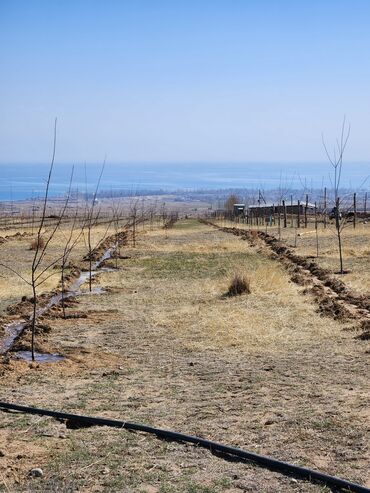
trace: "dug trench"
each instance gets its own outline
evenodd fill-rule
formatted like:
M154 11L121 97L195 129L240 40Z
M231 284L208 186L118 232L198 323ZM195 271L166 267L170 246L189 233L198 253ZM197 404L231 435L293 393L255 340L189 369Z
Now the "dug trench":
M264 251L272 258L278 261L285 267L294 283L304 287L303 294L312 294L318 306L318 312L325 316L329 316L337 320L348 321L352 320L357 324L352 328L357 332L356 337L361 340L370 340L370 296L359 294L348 288L344 282L334 277L332 272L319 266L311 259L300 256L296 254L274 236L263 231L253 230L247 230L235 227L221 227L212 222L205 222L225 232L230 233L248 241L250 245L261 249L268 247Z
M51 330L49 325L43 323L45 317L52 318L85 318L87 314L75 312L66 314L64 308L74 306L78 303L76 297L81 295L80 288L90 275L90 270L83 269L70 264L69 272L64 278L64 291L62 291L62 282L60 281L56 291L49 293L43 293L38 297L37 324L35 332L37 337L44 336ZM23 297L20 302L7 307L7 316L2 317L1 323L3 331L0 335L0 355L11 351L28 358L30 345L31 321L31 315L34 302L32 298ZM127 243L128 231L122 231L107 237L82 260L85 262L92 261L92 276L94 283L99 269L114 269L114 265L107 263L111 257L118 254L117 250ZM39 353L36 359L43 360L43 353ZM93 292L98 294L100 290L95 288ZM38 345L36 340L36 351Z

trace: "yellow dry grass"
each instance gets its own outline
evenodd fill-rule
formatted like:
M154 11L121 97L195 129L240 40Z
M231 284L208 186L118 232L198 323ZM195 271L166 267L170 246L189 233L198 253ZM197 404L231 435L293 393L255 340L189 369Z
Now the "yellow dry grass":
M317 314L314 305L308 297L303 297L296 285L291 282L288 275L278 263L262 257L244 241L231 235L216 232L213 227L196 225L182 230L174 228L167 240L162 230L149 231L139 239L137 252L130 252L139 258L135 265L124 267L124 273L105 274L100 278L103 285L113 285L124 289L128 292L135 292L134 306L148 315L155 326L165 327L186 349L219 348L236 346L246 351L279 351L283 347L297 347L313 339L320 340L328 339L338 332L338 325L330 319L324 319ZM164 277L152 276L145 262L153 257L173 254L184 255L184 263L188 254L201 254L201 258L209 256L208 273L199 280L196 269L190 281L185 271L185 276ZM249 277L251 286L251 294L233 298L224 298L231 278L237 272ZM213 254L222 254L224 270L213 276ZM122 309L119 298L111 300L112 306Z
M342 238L344 265L345 270L351 271L340 278L345 282L353 289L366 294L370 293L370 224L360 222L355 229L351 224L346 225L342 232ZM299 255L315 257L317 263L322 267L329 269L334 273L339 270L338 247L338 242L335 229L333 224L329 224L325 229L321 223L318 228L319 248L319 257L316 258L317 253L316 246L316 235L313 223L309 223L307 229L301 228L298 230L289 227L281 229L280 235L282 240L286 242L290 247L294 248ZM230 221L219 221L218 224L230 227L236 227L244 229L250 228L245 225L241 224L236 224ZM267 228L267 233L279 236L277 226ZM253 227L252 229L266 230L263 226L258 227Z
M216 440L368 484L366 430L368 387L366 341L358 341L338 322L318 316L313 301L290 281L280 264L238 238L210 227L185 221L169 231L168 237L159 229L140 235L135 249L130 245L124 249L125 259L119 259L119 271L100 273L98 283L110 289L103 296L80 296L78 305L70 309L86 314L87 318L46 320L53 330L37 340L39 350L64 354L66 359L55 364L33 365L11 359L5 368L6 377L0 381L3 398L40 407L146 423ZM0 448L7 453L2 459L4 479L10 489L49 491L152 491L228 493L232 491L277 491L287 493L292 490L291 478L243 463L226 461L198 448L162 441L150 436L102 428L71 430L49 418L6 414L0 432ZM231 298L223 297L234 271L244 273L251 280L251 295ZM319 493L323 486L300 482L293 487L306 492ZM34 464L46 471L43 478L29 480L28 471Z
M0 244L0 262L10 267L15 270L26 280L30 280L32 260L35 252L29 249L36 236L15 237ZM32 296L32 288L21 279L15 273L0 265L0 313L5 310L8 305L14 303L19 302L22 296ZM68 226L64 225L55 235L48 246L45 259L40 266L40 271L45 267L61 257L64 245L69 235L69 231ZM39 288L39 293L50 292L56 288L60 280L60 270L51 268L45 274L42 279L46 279ZM86 234L79 237L79 239L70 257L69 262L78 265L82 265L81 260L87 252L86 239ZM101 225L92 229L92 245L95 246L104 235L106 231L107 226ZM16 230L7 230L5 235L11 236L20 232L19 228ZM47 238L51 230L44 230L44 237ZM77 229L74 234L74 238L80 235ZM21 231L22 232L31 233L30 229ZM108 233L113 234L114 232L111 227ZM56 267L60 265L60 261L57 261ZM51 273L53 275L48 278Z

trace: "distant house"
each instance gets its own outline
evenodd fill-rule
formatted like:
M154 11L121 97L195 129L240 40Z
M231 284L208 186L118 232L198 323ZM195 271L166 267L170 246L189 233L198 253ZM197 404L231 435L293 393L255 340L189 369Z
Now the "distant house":
M255 204L249 205L246 211L246 216L261 217L267 217L271 215L279 213L284 214L284 207L282 204L266 203L261 204ZM285 209L287 214L293 214L297 216L298 212L303 215L307 206L307 214L314 214L315 210L315 204L303 202L296 201L292 203L288 201L285 205Z
M245 204L237 203L235 204L233 204L233 215L236 216L241 216L245 214Z

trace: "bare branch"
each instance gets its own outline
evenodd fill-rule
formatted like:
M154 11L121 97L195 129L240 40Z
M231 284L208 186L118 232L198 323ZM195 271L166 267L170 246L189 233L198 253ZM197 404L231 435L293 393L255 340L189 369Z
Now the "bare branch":
M31 285L31 283L20 274L14 269L7 265L3 263L0 263L0 266L8 270L17 275L20 279L26 283L26 284Z

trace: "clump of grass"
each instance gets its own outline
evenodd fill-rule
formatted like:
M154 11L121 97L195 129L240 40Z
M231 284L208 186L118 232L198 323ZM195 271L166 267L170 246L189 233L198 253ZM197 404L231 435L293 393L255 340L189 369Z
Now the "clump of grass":
M227 292L226 295L231 297L232 296L236 296L244 294L249 294L251 293L250 282L249 278L243 274L237 273L233 276Z
M44 242L43 238L40 237L39 239L35 238L31 243L29 249L30 250L34 251L38 249L36 248L42 248L45 246L45 242Z

